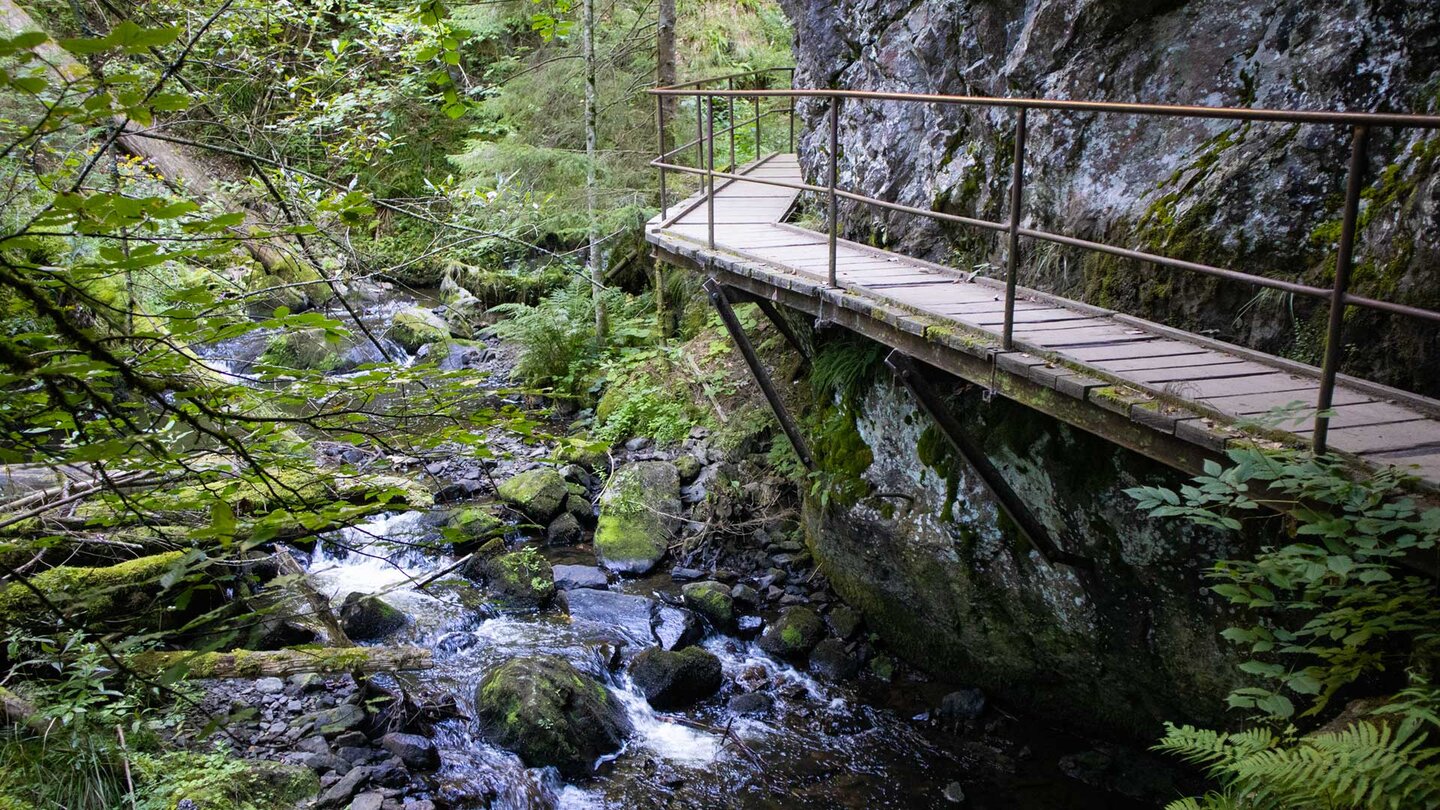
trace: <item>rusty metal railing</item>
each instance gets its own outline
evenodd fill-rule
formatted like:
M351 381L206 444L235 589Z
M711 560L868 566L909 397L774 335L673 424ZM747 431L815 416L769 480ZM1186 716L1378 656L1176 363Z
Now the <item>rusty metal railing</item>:
M714 248L714 196L716 179L759 183L816 193L826 198L829 241L828 283L838 288L836 261L838 199L845 199L889 210L1001 233L1006 240L1006 285L1002 347L1008 351L1014 346L1014 312L1022 237L1078 248L1328 301L1329 312L1312 442L1315 451L1324 453L1340 360L1345 309L1351 306L1440 323L1440 312L1352 294L1349 290L1370 130L1379 127L1440 130L1440 116L1336 111L1306 111L950 95L794 88L795 68L775 68L689 82L649 91L657 97L661 150L651 165L659 169L662 213L667 211L666 172L700 175L709 217L709 247ZM1349 134L1349 162L1333 285L1324 288L1121 247L1021 226L1027 118L1029 110L1170 117L1345 127ZM885 101L1014 109L1016 118L1008 217L1004 223L912 207L837 188L840 108L846 102ZM775 113L789 115L789 147L795 151L795 104L800 97L829 101L827 183L823 186L736 174L734 100L750 100L755 114L745 125L755 125L756 160L762 158L761 119ZM665 98L693 97L696 103L697 139L674 149L666 149ZM717 171L714 162L714 106L717 99L730 103L729 132L732 156L726 171ZM670 162L680 152L697 145L696 167ZM767 88L771 73L788 72L790 88ZM788 98L788 106L762 111L762 98ZM757 88L736 88L741 80L753 81ZM723 82L724 88L708 87Z

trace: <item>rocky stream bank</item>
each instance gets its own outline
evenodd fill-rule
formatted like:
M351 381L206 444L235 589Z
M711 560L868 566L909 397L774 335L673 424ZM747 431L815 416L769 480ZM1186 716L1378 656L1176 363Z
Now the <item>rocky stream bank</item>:
M357 644L419 646L433 651L435 667L420 672L372 676L364 684L347 675L202 681L205 708L235 720L207 742L182 740L185 745L226 744L246 759L268 762L275 781L315 779L312 807L376 810L560 807L1139 807L1173 793L1170 772L1137 752L1054 732L1039 720L915 670L888 652L861 612L841 601L817 566L802 535L796 489L759 456L721 448L702 426L672 447L634 438L601 455L557 461L558 447L497 432L489 459L390 460L436 494L434 509L387 513L294 552ZM443 351L500 385L511 371L513 350L491 337L458 343L438 335L402 350L427 355ZM369 311L379 324L393 323L409 302L386 302ZM351 451L328 446L322 456L338 463ZM296 624L291 643L314 640Z

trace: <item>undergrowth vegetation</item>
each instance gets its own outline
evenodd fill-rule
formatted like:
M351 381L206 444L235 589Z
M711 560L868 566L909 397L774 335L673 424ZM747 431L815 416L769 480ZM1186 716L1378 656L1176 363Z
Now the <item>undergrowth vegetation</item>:
M1440 508L1422 508L1407 491L1404 474L1391 468L1358 481L1339 459L1244 448L1230 451L1231 467L1208 463L1205 474L1178 490L1143 486L1129 491L1151 515L1181 518L1230 531L1276 507L1285 511L1291 524L1289 540L1262 548L1253 558L1217 562L1212 590L1250 620L1222 633L1251 656L1239 667L1255 681L1230 695L1230 706L1246 712L1255 725L1234 734L1172 725L1158 748L1204 767L1223 787L1222 791L1173 803L1170 810L1234 808L1273 810L1434 807L1440 800L1440 688L1432 682L1440 656L1440 599L1425 564L1440 543ZM1335 718L1317 730L1310 718ZM1337 701L1351 701L1337 717Z

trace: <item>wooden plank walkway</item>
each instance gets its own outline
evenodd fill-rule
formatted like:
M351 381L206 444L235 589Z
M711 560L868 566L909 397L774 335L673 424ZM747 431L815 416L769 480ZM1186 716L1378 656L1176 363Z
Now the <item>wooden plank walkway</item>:
M1032 290L1023 290L1015 305L1015 352L1000 351L1004 314L1004 283L844 240L837 242L837 290L827 288L828 236L783 222L800 192L763 183L716 180L714 250L708 247L710 225L704 196L694 195L648 223L647 238L664 255L690 263L752 293L798 305L825 318L844 310L850 324L879 318L893 334L918 334L929 344L983 359L990 364L990 381L976 379L974 363L937 364L981 384L995 384L995 374L1016 376L1131 420L1166 438L1157 443L1140 434L1111 438L1182 468L1193 468L1202 455L1214 456L1229 442L1259 436L1250 423L1277 408L1295 405L1314 411L1320 370ZM1428 488L1440 490L1440 402L1344 376L1336 389L1329 447L1365 464L1410 466ZM782 153L742 168L739 173L756 178L803 182L796 156ZM1114 433L1106 421L1054 402L1045 408L1066 420L1097 433ZM1312 419L1292 419L1277 429L1294 432L1295 444L1307 443ZM1176 452L1174 439L1194 445L1201 453Z

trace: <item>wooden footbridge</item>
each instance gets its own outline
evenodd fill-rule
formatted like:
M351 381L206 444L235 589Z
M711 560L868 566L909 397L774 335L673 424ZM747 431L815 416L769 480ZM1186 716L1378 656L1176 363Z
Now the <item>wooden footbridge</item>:
M758 302L794 342L774 308L777 303L891 346L891 366L932 415L945 419L924 382L937 368L1185 471L1196 472L1233 442L1273 441L1333 452L1360 465L1411 467L1425 488L1440 489L1440 401L1338 373L1344 310L1355 305L1440 323L1440 313L1353 295L1348 289L1369 130L1379 127L1440 128L1440 116L1255 110L764 88L765 72L701 81L658 90L661 131L666 131L666 99L693 97L696 109L695 140L666 149L653 163L661 172L662 213L647 225L647 238L658 258L708 274L707 286L805 462L809 452L730 311L730 303ZM1325 289L1038 231L1022 226L1026 111L1033 109L1196 117L1343 127L1351 156L1334 288ZM1022 239L1049 241L1326 300L1332 312L1323 368L1308 366L1020 286ZM839 108L876 99L928 104L958 104L1010 108L1017 118L1008 222L993 222L903 206L836 188ZM1007 277L997 281L839 238L835 212L840 198L1000 233L1008 250ZM826 185L807 184L795 154L795 98L813 97L828 105L829 175ZM789 115L789 130L770 134L789 148L736 166L734 137L741 128L761 147L764 120ZM804 192L813 193L829 207L826 233L785 222ZM668 204L666 174L677 172L700 176L700 191L677 204ZM1260 419L1283 408L1307 408L1307 424L1260 425ZM728 137L729 161L717 169L715 151ZM736 120L736 101L754 111L749 120ZM762 100L779 98L789 105L764 108ZM1004 479L981 469L993 489ZM679 155L694 153L694 165L681 165ZM717 111L728 125L716 130Z

